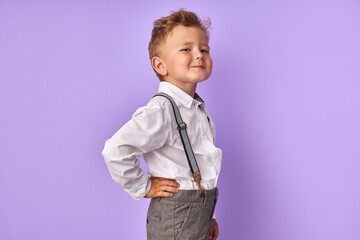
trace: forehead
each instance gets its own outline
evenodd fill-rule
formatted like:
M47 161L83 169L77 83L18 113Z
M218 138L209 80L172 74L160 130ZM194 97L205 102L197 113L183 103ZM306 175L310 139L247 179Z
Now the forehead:
M165 45L168 46L174 46L192 42L197 43L204 44L208 45L208 39L206 33L201 28L197 27L187 27L181 25L174 27L174 28L167 37Z

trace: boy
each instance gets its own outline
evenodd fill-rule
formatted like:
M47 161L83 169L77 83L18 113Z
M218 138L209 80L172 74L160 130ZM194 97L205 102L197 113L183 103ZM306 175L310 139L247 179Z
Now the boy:
M183 120L187 125L186 130L202 176L201 188L194 180L189 167L180 136L171 103L167 98L160 96L153 97L146 106L140 108L133 114L132 119L128 122L106 142L102 153L113 179L136 200L146 197L151 199L147 217L147 237L152 240L187 239L191 240L208 239L216 239L218 235L218 225L214 217L214 211L218 194L216 186L221 164L221 150L214 145L215 139L215 128L210 116L206 109L204 100L195 92L197 84L209 78L212 71L212 60L209 54L209 36L207 28L193 12L180 10L155 21L149 46L149 52L152 66L160 81L159 91L169 95L175 102L181 114ZM139 166L138 156L143 156L149 168L150 178ZM205 194L200 196L199 187Z

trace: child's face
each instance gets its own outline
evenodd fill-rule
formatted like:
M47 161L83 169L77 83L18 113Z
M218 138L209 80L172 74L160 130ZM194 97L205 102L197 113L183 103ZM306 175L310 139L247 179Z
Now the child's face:
M169 35L162 49L162 57L166 71L164 78L165 81L174 82L181 84L191 83L195 84L209 78L212 71L212 60L209 53L210 47L209 49L207 37L204 31L196 27L192 27L176 26Z

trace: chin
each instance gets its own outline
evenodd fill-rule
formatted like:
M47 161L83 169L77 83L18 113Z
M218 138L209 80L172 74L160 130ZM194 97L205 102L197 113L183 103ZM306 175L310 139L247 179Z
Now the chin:
M197 82L202 82L207 80L210 76L207 77L199 79L198 80Z
M189 81L196 83L202 82L208 79L210 76L204 76L200 77L190 78L191 80Z

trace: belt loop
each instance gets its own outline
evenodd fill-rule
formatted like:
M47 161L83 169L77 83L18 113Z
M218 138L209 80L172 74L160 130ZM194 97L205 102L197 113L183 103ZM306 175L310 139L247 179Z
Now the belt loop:
M214 201L215 199L215 205L218 199L218 189L216 186L215 196Z
M203 191L203 203L205 206L206 200L208 195L204 189Z

